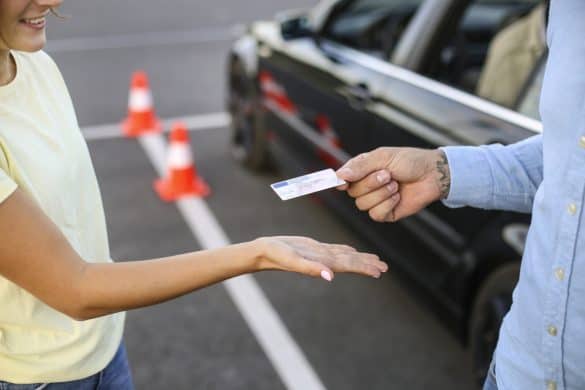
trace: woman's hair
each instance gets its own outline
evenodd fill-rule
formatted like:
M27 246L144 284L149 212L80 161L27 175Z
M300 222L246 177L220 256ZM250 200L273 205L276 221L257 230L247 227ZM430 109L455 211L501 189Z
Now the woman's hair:
M58 18L63 20L68 19L72 16L67 15L63 15L58 12L55 8L51 8L50 11L52 14L53 15Z

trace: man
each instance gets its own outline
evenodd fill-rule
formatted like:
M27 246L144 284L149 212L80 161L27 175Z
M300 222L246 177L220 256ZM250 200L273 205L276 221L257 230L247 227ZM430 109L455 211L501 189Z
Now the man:
M361 210L367 210L374 220L392 222L413 214L434 201L441 200L450 207L469 206L491 209L501 209L532 213L532 221L526 243L519 280L513 296L513 303L503 322L494 358L495 364L486 382L485 389L515 390L532 389L585 389L585 233L582 229L585 215L581 210L584 205L585 177L585 40L585 0L552 0L547 37L549 54L540 106L544 133L509 146L494 145L477 147L447 147L437 150L426 150L406 148L381 148L350 160L337 174L351 184L345 188ZM399 183L399 189L394 191L390 179Z

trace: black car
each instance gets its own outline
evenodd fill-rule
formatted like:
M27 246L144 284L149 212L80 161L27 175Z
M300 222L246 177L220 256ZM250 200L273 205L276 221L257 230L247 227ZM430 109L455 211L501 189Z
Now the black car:
M527 0L335 0L321 2L308 11L293 11L277 15L275 20L252 23L244 35L234 43L229 59L228 106L233 118L232 148L234 156L249 168L259 170L275 164L285 169L287 177L330 167L337 168L352 156L383 146L406 146L432 148L447 145L509 144L540 133L543 129L538 117L538 98L544 71L543 58L522 64L525 77L513 104L501 105L475 93L493 40L499 32L532 12L539 2ZM408 280L416 282L430 306L465 343L469 343L476 377L481 381L484 377L496 343L500 324L511 304L512 292L517 281L530 215L468 208L449 209L437 202L416 215L394 224L375 223L357 209L351 199L341 192L330 191L320 195L344 220L372 244L374 249Z

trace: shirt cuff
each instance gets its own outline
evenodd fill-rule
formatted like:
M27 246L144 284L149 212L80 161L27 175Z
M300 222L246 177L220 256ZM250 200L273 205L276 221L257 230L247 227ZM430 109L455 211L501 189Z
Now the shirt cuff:
M453 208L468 206L485 208L492 197L492 178L489 163L486 157L484 147L462 146L449 146L440 148L446 155L449 167L451 183L448 196L442 201L445 206Z

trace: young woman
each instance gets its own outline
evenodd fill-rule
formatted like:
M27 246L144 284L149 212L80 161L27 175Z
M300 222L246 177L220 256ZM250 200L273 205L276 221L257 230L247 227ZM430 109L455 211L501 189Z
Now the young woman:
M347 246L323 244L304 237L269 237L214 250L195 252L158 259L113 263L110 257L103 209L98 186L87 148L79 129L68 91L54 62L41 50L45 43L45 17L63 0L0 0L0 389L130 389L132 384L124 349L121 342L125 310L156 304L237 275L265 270L291 271L331 280L334 272L353 272L378 278L388 267L374 255L359 253Z

